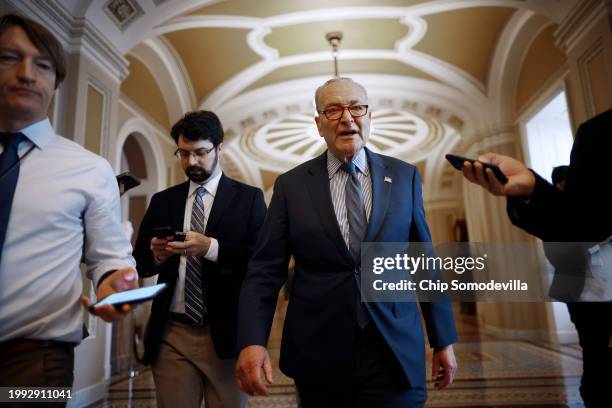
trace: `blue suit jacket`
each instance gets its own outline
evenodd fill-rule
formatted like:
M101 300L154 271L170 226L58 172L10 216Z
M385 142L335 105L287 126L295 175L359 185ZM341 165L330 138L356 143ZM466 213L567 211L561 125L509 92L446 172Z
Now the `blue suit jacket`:
M269 209L242 287L239 308L238 348L250 345L266 345L275 309L278 291L286 280L288 262L291 255L295 256L295 274L282 337L280 368L288 376L301 380L340 385L349 378L354 366L354 350L356 342L357 268L342 237L331 199L325 153L278 177ZM430 242L430 234L425 219L421 193L421 182L416 168L402 161L370 152L366 149L371 174L373 193L372 211L365 242ZM425 354L419 309L415 303L368 303L372 319L395 354L411 385L425 386ZM454 342L457 338L450 304L441 303L420 303L432 347L442 347ZM383 181L386 175L392 179L392 183Z

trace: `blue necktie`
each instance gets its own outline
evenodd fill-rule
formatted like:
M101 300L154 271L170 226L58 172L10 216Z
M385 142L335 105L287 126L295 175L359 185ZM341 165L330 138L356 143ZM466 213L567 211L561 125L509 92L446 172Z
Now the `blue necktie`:
M349 229L349 251L358 266L361 262L361 244L366 235L367 227L367 220L361 184L357 176L356 165L352 162L346 162L341 165L341 169L347 172L349 176L345 186L345 199ZM361 293L357 300L356 313L357 323L360 328L365 328L370 320L369 314L364 303L361 302ZM360 282L357 282L358 287L360 290Z
M19 174L19 167L18 146L20 142L24 140L25 136L21 133L0 133L0 142L4 145L4 149L0 157L0 227L0 263L2 258L2 251L7 231L11 208L14 194Z
M202 283L203 265L201 258L196 256L187 257L186 263L185 286L185 314L197 325L206 325L205 319L206 311L205 296ZM204 211L203 196L206 190L201 186L197 188L192 208L190 230L204 234Z

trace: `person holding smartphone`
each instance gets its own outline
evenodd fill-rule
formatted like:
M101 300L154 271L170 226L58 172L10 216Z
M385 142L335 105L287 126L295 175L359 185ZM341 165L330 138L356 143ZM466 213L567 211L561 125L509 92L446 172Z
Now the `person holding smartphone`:
M582 124L578 129L572 149L563 189L552 185L518 160L500 154L488 153L481 156L477 160L498 166L508 179L504 185L479 163L464 162L463 174L466 179L481 186L491 193L500 196L506 196L508 201L507 210L512 223L546 242L601 243L608 246L612 235L612 223L609 181L609 156L612 151L612 139L609 134L612 127L612 110L608 110ZM576 327L583 352L583 374L581 382L580 393L587 407L598 407L609 406L609 387L612 382L612 301L591 302L581 301L585 277L583 273L581 284L574 279L572 286L564 285L565 296L562 300L567 301L571 319ZM557 269L568 267L548 256ZM612 271L606 270L608 282L612 280ZM557 291L554 279L551 296Z
M235 363L238 297L249 259L266 212L262 190L228 178L223 174L220 164L223 141L223 130L217 115L208 111L189 112L172 127L171 135L177 145L176 155L189 181L169 188L153 196L140 227L135 248L138 270L141 276L152 276L158 273L158 283L166 283L168 288L153 301L151 316L145 337L144 364L152 364L158 407L200 406L203 396L209 408L244 408L248 397L241 392L233 376Z
M80 267L81 259L86 264L88 277L95 283L97 299L101 299L113 293L137 287L137 274L130 244L123 231L120 220L119 192L114 174L108 162L77 144L56 134L47 117L50 101L66 75L66 62L63 49L55 37L43 26L29 19L15 15L0 16L0 387L46 386L71 387L73 382L74 348L84 336L81 303L89 306L89 300L81 297L83 288ZM106 305L94 309L94 313L107 321L120 320L131 307L118 308Z

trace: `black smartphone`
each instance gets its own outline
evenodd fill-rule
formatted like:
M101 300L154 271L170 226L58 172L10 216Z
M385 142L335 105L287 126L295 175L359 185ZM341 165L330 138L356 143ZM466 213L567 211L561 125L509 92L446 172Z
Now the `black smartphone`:
M129 172L125 172L116 176L117 181L119 186L120 192L122 194L135 187L141 184L141 181Z
M161 293L166 287L166 283L163 283L152 286L145 287L114 293L108 296L96 303L89 306L89 310L93 311L96 307L108 304L114 305L115 307L119 307L125 304L130 304L141 303L152 299Z
M173 227L167 226L162 226L164 227L159 227L153 228L152 232L155 237L159 239L165 239L170 236L174 236L175 234L175 230Z
M184 242L186 238L186 234L188 233L181 231L177 231L173 233L174 239L174 241Z
M508 178L502 172L499 167L494 165L473 159L468 158L452 154L448 154L444 157L451 163L451 165L458 170L462 170L465 161L469 161L472 165L478 161L486 169L488 168L492 170L494 175L500 183L504 184L508 182Z

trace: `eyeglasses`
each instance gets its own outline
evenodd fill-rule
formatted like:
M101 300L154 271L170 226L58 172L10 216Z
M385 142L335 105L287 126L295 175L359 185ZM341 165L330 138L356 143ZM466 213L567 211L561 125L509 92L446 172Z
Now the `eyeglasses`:
M328 120L335 120L339 119L343 116L344 110L348 110L352 117L360 117L366 115L368 111L368 105L351 105L349 106L333 106L321 111L318 111L318 113L323 113Z
M175 156L180 159L184 160L189 158L193 155L196 160L201 159L203 159L209 154L217 147L214 146L208 149L202 148L196 150L192 152L186 151L181 149L177 149L174 153Z

